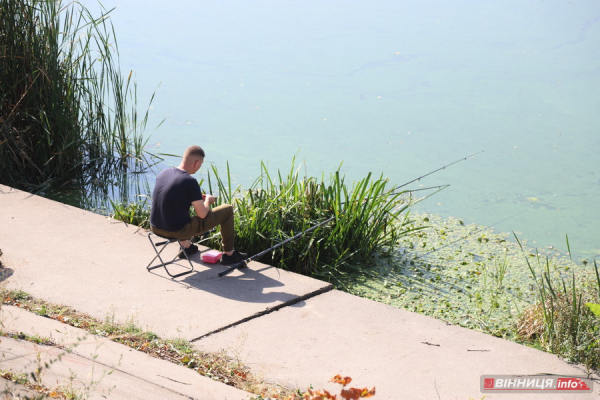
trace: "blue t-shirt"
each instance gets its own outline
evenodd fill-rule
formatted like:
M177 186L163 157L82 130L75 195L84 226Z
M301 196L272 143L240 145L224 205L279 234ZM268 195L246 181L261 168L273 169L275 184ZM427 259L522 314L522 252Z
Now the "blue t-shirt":
M192 202L203 199L198 182L188 173L177 168L169 168L161 172L157 177L152 196L152 204L150 216L150 224L154 227L171 232L175 232L183 229L190 220L190 207Z

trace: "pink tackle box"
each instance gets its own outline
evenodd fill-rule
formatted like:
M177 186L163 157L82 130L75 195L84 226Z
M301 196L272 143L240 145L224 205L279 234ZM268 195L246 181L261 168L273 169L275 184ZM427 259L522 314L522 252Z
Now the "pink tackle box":
M208 251L203 253L202 256L202 261L208 263L216 263L220 261L222 254L222 253L216 250L210 250Z

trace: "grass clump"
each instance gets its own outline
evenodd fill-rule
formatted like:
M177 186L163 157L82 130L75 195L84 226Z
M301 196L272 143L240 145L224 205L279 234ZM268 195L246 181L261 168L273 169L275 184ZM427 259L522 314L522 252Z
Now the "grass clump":
M110 199L111 213L111 217L117 220L146 229L150 229L150 211L148 201L149 196L140 196L140 200L136 202L117 202Z
M66 393L60 390L53 390L40 384L35 382L31 382L28 375L23 373L15 373L5 370L0 370L0 377L6 380L25 387L33 392L38 393L33 397L22 397L29 400L44 400L49 398L66 399L75 399ZM21 396L11 393L10 388L6 387L0 394L5 395L4 399L18 399L22 398Z
M576 275L575 270L571 270L570 276L561 272L561 268L555 268L548 257L541 257L537 254L534 263L527 262L537 291L537 302L525 310L517 321L517 332L523 339L541 349L561 356L571 361L581 363L591 370L600 371L600 316L593 311L600 301L600 276L597 263L594 258L593 262L595 277L586 276L582 278Z
M409 216L408 210L413 201L409 191L399 191L384 178L374 178L369 174L359 181L349 185L337 170L328 179L302 176L294 161L291 168L287 174L269 172L268 168L262 162L260 175L248 190L244 190L239 186L233 189L229 168L224 178L214 166L208 176L208 186L211 193L219 192L218 202L234 205L236 216L236 246L251 254L256 254L277 244L331 217L335 217L333 221L298 239L274 250L260 261L297 272L329 280L333 276L351 268L351 262L365 260L375 252L390 253L397 248L399 238L413 230Z
M138 122L135 101L135 85L131 80L131 74L125 79L119 71L118 52L107 10L96 18L81 4L75 1L65 5L62 1L12 0L0 2L0 182L15 187L38 192L46 189L68 187L76 184L82 188L102 188L107 181L129 171L138 171L146 165L145 142L141 133L147 117Z

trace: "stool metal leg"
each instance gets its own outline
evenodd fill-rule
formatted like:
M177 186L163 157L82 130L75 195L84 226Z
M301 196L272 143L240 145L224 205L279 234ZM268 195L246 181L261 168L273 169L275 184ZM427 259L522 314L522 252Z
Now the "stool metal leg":
M149 232L148 234L148 238L156 254L146 268L150 271L157 268L163 267L167 273L170 277L174 278L189 274L195 271L192 263L184 249L179 240L175 239L163 238L166 240L154 243L151 236L162 237ZM176 254L171 261L165 262L161 256L161 254L166 247L173 242L177 242L179 246L190 266L190 268L185 267L186 271L177 274L173 274L168 271L167 265L177 262L178 255L179 253ZM152 265L157 258L159 259L160 263ZM161 247L159 251L158 247Z

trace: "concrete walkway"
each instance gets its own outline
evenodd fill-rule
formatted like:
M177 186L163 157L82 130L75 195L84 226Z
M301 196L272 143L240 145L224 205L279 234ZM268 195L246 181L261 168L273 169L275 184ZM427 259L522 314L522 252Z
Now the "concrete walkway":
M41 375L41 384L50 389L61 388L82 394L80 398L101 399L137 399L141 400L190 399L240 400L248 398L248 393L200 375L194 371L131 349L107 339L90 335L81 330L51 319L39 316L12 306L3 306L0 317L3 322L3 330L10 332L22 332L28 335L49 338L63 348L33 344L27 341L4 338L0 341L0 369L24 373L34 372L40 365L51 364L48 368L43 367Z
M420 315L333 290L330 284L254 262L247 269L219 278L218 273L226 269L220 265L202 264L198 254L193 259L197 272L171 280L161 268L148 273L145 267L154 254L143 230L98 215L0 185L0 245L8 289L20 289L37 298L68 306L101 319L109 315L119 321L131 320L164 338L185 337L201 350L214 351L224 349L250 366L255 374L284 385L305 389L310 386L329 389L336 394L338 386L327 381L336 374L353 377L355 386L377 388L376 399L481 399L480 380L481 375L552 374L585 377L584 369L549 354ZM97 352L104 357L104 350L133 357L123 370L109 358L101 365L119 370L118 379L107 383L118 387L109 395L110 399L133 398L127 391L133 386L143 399L160 392L156 385L167 391L163 398L195 398L202 399L251 398L248 394L219 383L191 380L188 368L174 366L168 374L159 372L165 367L150 370L145 354L133 356L128 348L113 349L114 343L102 343ZM27 317L6 317L15 331L34 332L43 325ZM540 394L509 394L485 394L487 399L540 399ZM573 399L598 399L600 384L596 383L593 394L571 394ZM569 398L561 394L551 398Z

